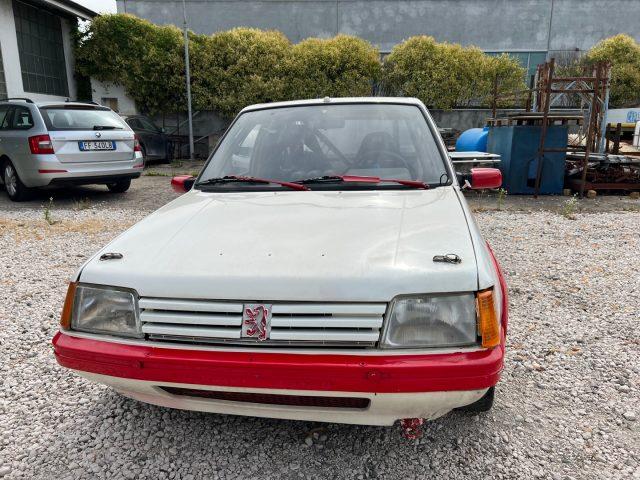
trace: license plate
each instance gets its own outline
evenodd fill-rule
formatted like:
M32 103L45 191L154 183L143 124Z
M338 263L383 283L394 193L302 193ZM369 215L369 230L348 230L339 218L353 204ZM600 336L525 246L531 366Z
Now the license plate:
M115 150L115 141L78 141L80 151L96 151L111 150Z

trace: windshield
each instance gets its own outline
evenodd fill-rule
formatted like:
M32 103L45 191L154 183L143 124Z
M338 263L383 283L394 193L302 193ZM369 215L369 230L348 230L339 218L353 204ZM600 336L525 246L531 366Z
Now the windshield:
M119 115L108 109L95 108L91 107L67 106L59 107L44 107L40 109L48 129L51 130L84 130L115 129L120 130L126 128L126 124Z
M341 104L337 105L316 105L266 109L243 113L233 125L208 163L199 180L203 182L209 179L230 176L252 177L289 182L328 176L370 176L385 179L415 180L436 185L447 175L445 164L425 117L417 106L389 104ZM265 188L260 184L241 184L234 182L224 188ZM361 188L376 188L376 183L357 185ZM329 188L341 188L345 185L334 185ZM400 184L395 184L394 188L405 188Z

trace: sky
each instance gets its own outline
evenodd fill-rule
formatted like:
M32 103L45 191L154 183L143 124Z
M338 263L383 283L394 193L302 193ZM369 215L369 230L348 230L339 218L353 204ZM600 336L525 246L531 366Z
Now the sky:
M99 13L116 13L116 0L73 0L77 3Z

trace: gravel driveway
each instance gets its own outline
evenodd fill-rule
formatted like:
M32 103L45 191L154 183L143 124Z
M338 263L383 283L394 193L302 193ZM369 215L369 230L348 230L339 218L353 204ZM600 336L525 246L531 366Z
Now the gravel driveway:
M0 478L40 479L353 478L408 479L412 478L587 479L640 478L640 342L639 212L612 211L580 214L572 221L554 212L481 211L476 216L502 263L511 289L511 310L507 362L492 413L475 416L453 413L427 425L422 440L411 442L402 439L397 428L367 427L259 419L168 410L128 400L105 388L82 379L56 365L49 342L55 332L68 277L83 260L115 235L173 196L169 191L145 192L145 201L138 199L136 187L118 202L110 196L80 204L70 196L55 201L50 217L58 223L49 226L43 219L42 200L11 209L0 193L0 378ZM150 177L145 185L166 188L167 178ZM554 200L558 210L563 199Z

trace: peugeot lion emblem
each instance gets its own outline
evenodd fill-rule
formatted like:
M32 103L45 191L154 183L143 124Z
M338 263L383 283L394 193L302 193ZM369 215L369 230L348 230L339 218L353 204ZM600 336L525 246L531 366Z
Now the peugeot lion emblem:
M259 341L263 341L269 338L271 327L271 318L272 316L271 305L261 304L245 304L243 308L242 327L242 332L241 334L243 338L255 338Z
M101 133L99 132L95 132L95 136L98 138L102 137L101 136Z

